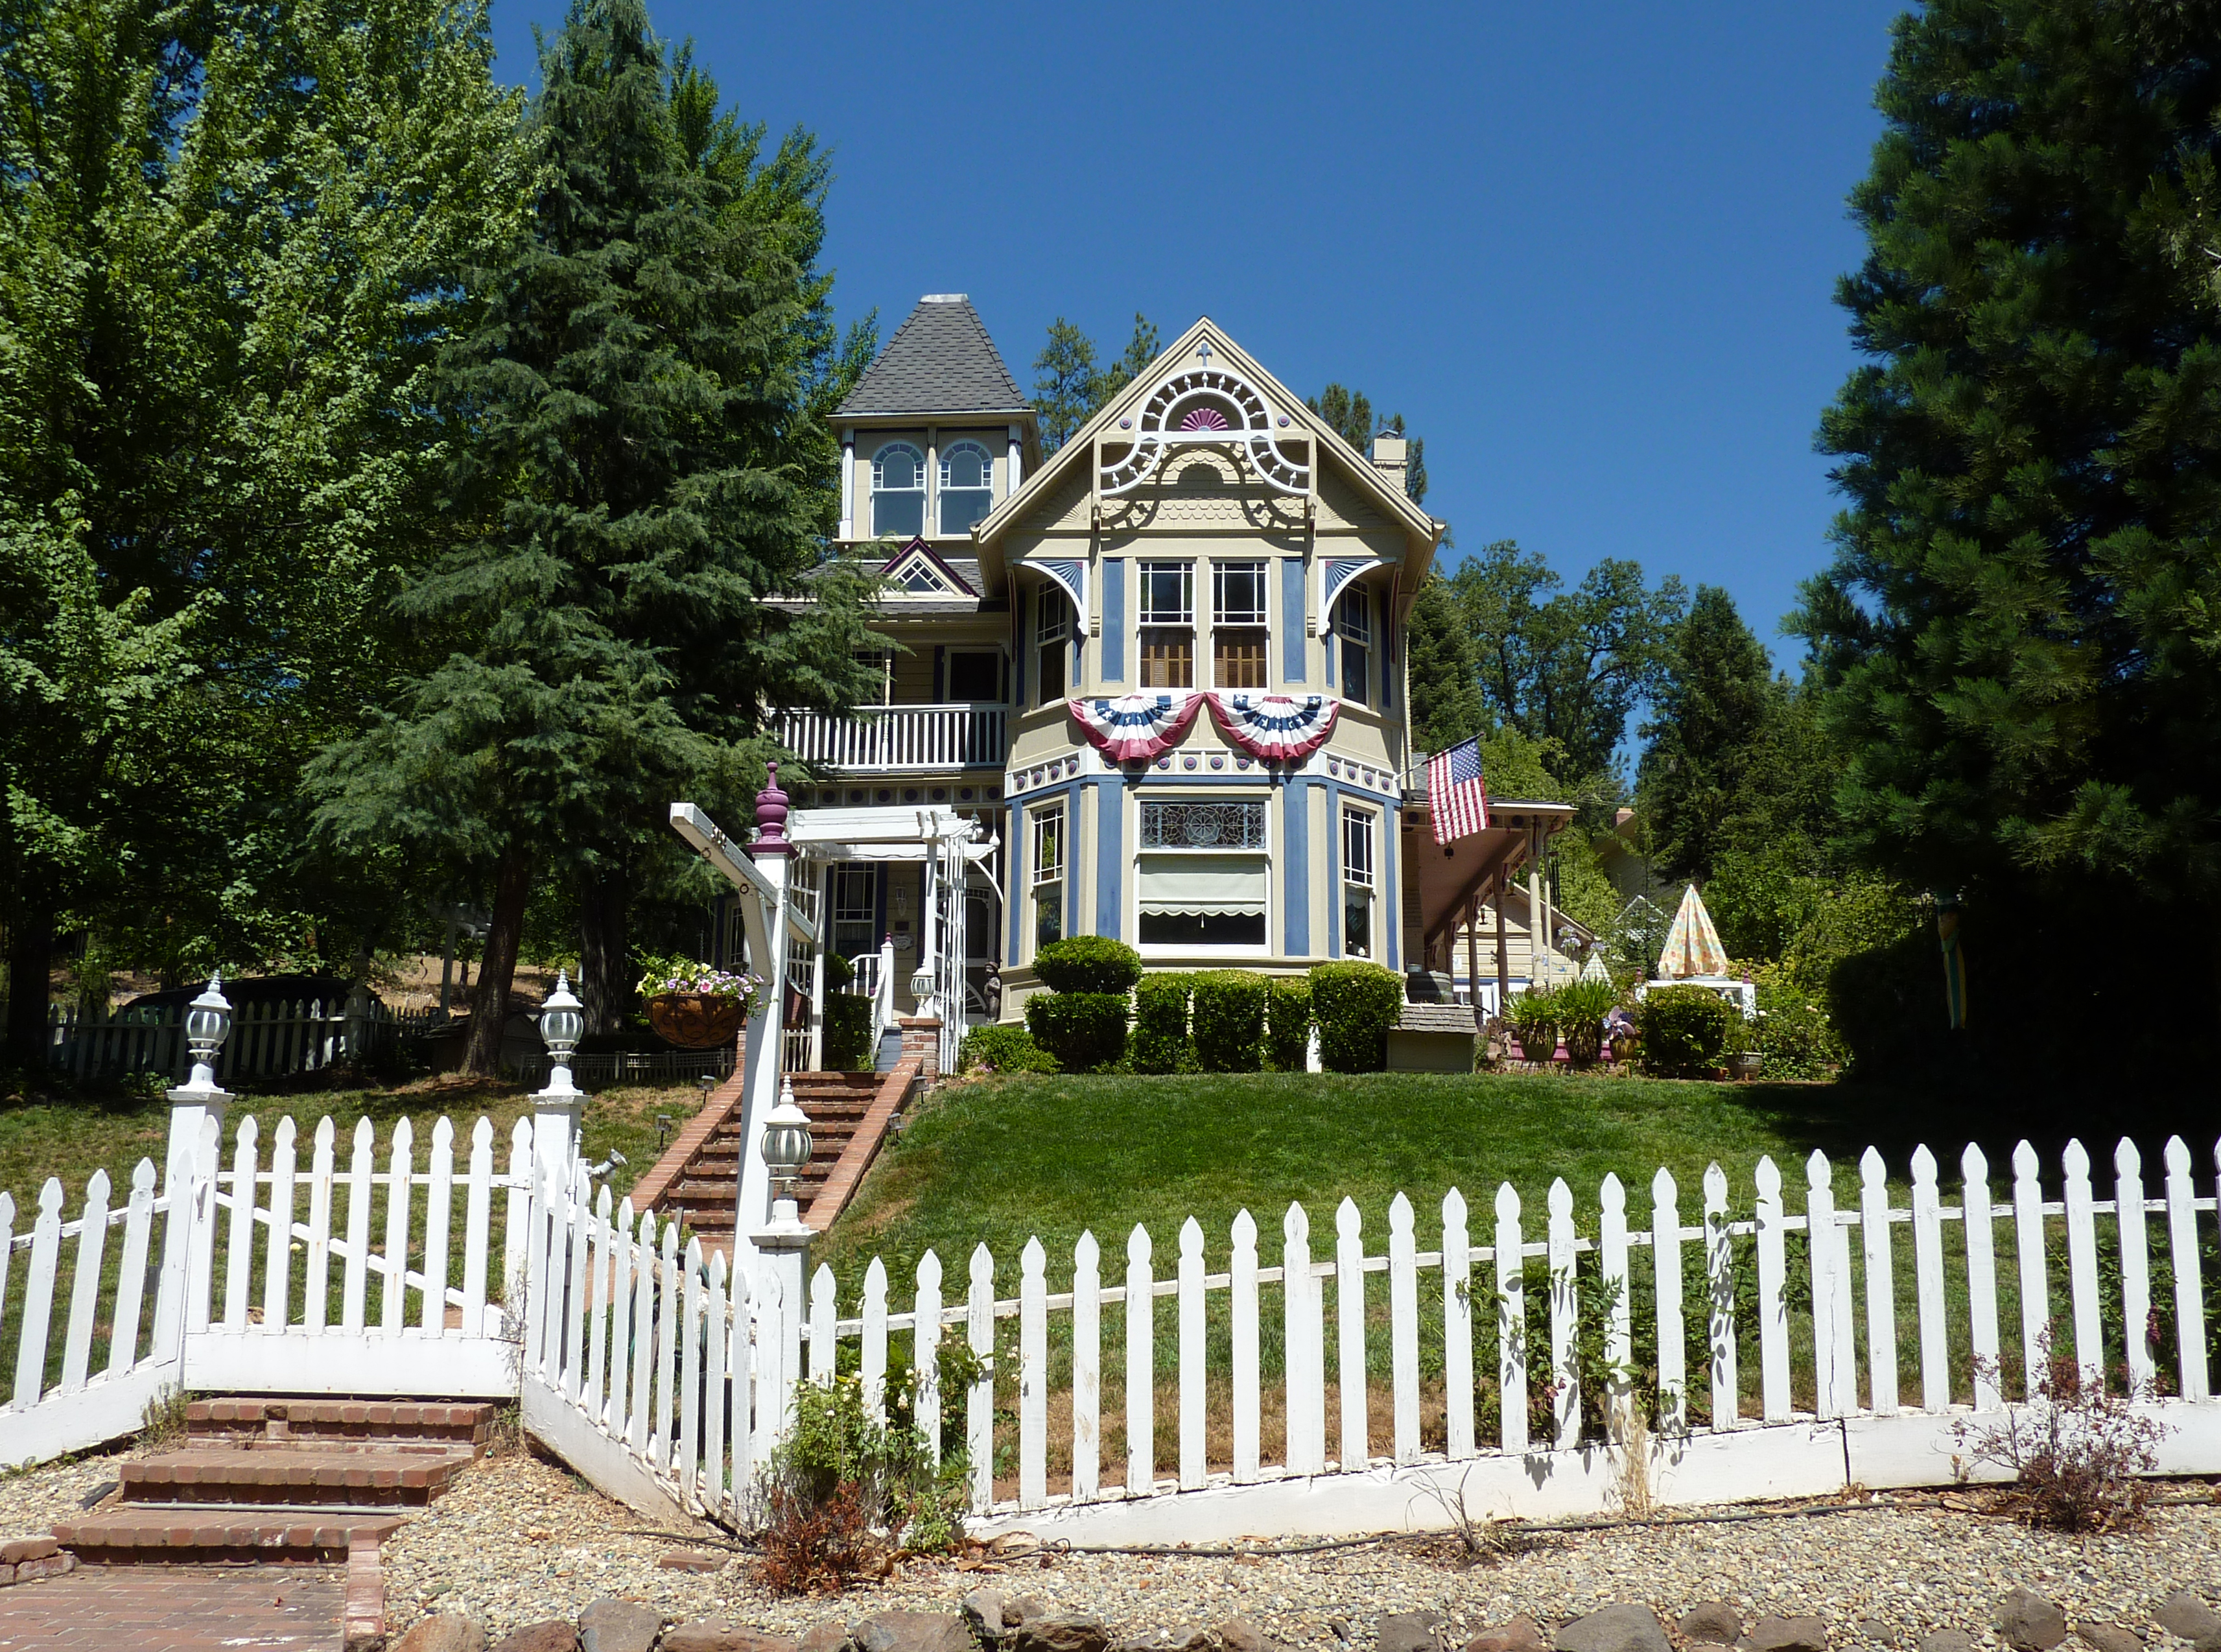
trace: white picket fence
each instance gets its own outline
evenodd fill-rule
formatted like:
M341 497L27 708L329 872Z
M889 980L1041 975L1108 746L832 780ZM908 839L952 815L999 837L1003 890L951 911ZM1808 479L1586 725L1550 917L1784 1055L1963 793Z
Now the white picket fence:
M1693 1197L1660 1171L1642 1211L1612 1176L1585 1214L1561 1179L1537 1222L1508 1185L1478 1218L1455 1189L1426 1219L1400 1194L1388 1208L1385 1248L1347 1198L1317 1242L1303 1206L1289 1206L1271 1252L1246 1211L1217 1242L1191 1217L1164 1259L1143 1227L1125 1236L1123 1272L1084 1234L1054 1280L1037 1238L1017 1259L1015 1296L984 1244L952 1283L932 1252L918 1259L900 1311L878 1258L845 1298L829 1267L788 1296L775 1270L738 1276L675 1225L592 1190L575 1163L538 1194L530 1126L518 1125L503 1176L483 1119L460 1173L445 1119L422 1170L405 1123L379 1153L366 1122L342 1169L328 1121L303 1173L288 1120L265 1166L249 1120L221 1168L211 1124L160 1198L142 1162L126 1211L109 1212L103 1183L66 1227L51 1182L31 1234L7 1236L0 1258L30 1251L11 1404L0 1412L0 1460L51 1454L93 1437L39 1423L101 1388L518 1395L527 1425L592 1481L646 1511L684 1508L739 1521L756 1472L787 1428L796 1385L853 1372L868 1406L884 1414L892 1369L915 1372L918 1425L939 1442L942 1350L959 1338L981 1362L958 1406L975 1520L1098 1540L1197 1541L1257 1531L1330 1532L1445 1524L1456 1495L1473 1513L1548 1515L1946 1482L1967 1467L1953 1424L2027 1402L2049 1339L2167 1423L2166 1473L2221 1473L2221 1408L2212 1400L2204 1253L2214 1242L2220 1148L2200 1171L2178 1138L2155 1179L2124 1141L2101 1188L2080 1144L2070 1144L2049 1189L2025 1144L2001 1186L1974 1148L1949 1189L1922 1148L1900 1203L1873 1151L1839 1193L1836 1167L1813 1154L1799 1195L1766 1159L1740 1196L1716 1165ZM78 1239L59 1377L47 1374L64 1240ZM136 1331L147 1268L160 1279L152 1339ZM104 1236L125 1227L121 1277L102 1273ZM111 1325L106 1369L90 1371L94 1324Z
M250 1002L236 1006L230 1035L219 1053L216 1076L220 1083L317 1071L353 1055L362 1055L397 1038L423 1036L437 1024L436 1011L393 1011L376 998L365 994L344 999ZM174 1005L88 1012L78 1005L54 1005L47 1013L47 1065L79 1079L153 1073L182 1081L190 1066L183 1025L185 1011Z
M505 1282L519 1276L529 1206L532 1125L520 1121L497 1174L494 1127L480 1117L459 1172L452 1122L438 1120L421 1163L408 1119L395 1123L381 1159L371 1120L357 1122L344 1163L333 1120L321 1120L303 1165L293 1119L279 1121L265 1167L253 1117L240 1120L228 1167L219 1165L216 1122L207 1118L195 1146L177 1151L159 1198L153 1160L140 1161L127 1205L112 1209L110 1179L97 1171L78 1219L62 1222L63 1186L47 1180L28 1231L17 1233L15 1200L0 1192L0 1347L12 1346L14 1386L0 1415L0 1461L16 1463L89 1447L137 1428L147 1402L164 1388L297 1393L376 1393L454 1397L515 1394L515 1336L503 1326ZM58 1354L53 1341L67 1248L67 1317ZM148 1336L140 1330L151 1274L157 1304ZM108 1359L97 1373L91 1367L95 1342L104 1327ZM26 1257L20 1290L9 1290L16 1254ZM505 1203L502 1233L492 1227L496 1196ZM111 1249L111 1230L122 1228L121 1252Z

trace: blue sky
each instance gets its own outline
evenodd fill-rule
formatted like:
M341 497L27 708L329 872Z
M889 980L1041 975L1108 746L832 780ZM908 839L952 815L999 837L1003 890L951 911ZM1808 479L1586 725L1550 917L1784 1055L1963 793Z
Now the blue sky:
M1140 309L1170 337L1206 312L1299 393L1340 379L1428 440L1429 504L1466 549L1513 537L1572 578L1606 554L1727 587L1785 665L1796 648L1775 629L1800 579L1823 564L1835 500L1811 441L1819 412L1854 362L1830 285L1862 252L1843 205L1880 128L1870 103L1898 0L1683 5L1133 6L739 4L650 0L659 33L695 38L698 57L746 118L810 128L836 152L828 254L845 318L877 308L886 334L925 291L967 291L1023 385L1050 319L1067 315L1115 354ZM494 0L502 78L535 80L530 28L560 24L562 0Z

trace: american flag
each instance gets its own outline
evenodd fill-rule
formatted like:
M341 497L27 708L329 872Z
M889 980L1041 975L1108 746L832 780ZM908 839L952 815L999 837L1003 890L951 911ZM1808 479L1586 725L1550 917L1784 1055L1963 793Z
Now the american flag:
M1427 772L1430 808L1436 843L1444 845L1488 829L1487 800L1478 737L1430 756Z

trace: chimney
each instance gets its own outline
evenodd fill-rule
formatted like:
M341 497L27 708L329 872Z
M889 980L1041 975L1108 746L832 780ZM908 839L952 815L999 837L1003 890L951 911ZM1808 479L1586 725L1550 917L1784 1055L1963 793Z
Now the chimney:
M1385 431L1374 436L1371 443L1368 455L1373 465L1399 494L1406 491L1407 442L1405 435Z

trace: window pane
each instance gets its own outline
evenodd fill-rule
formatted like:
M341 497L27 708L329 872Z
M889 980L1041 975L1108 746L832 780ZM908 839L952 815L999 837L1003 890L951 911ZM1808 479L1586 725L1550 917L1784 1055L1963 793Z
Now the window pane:
M961 490L944 488L940 495L940 533L945 536L968 533L973 525L985 517L992 507L992 494L987 490Z
M1037 703L1045 704L1065 698L1067 644L1060 639L1042 643L1037 650L1039 689Z
M1264 946L1267 934L1267 917L1264 912L1195 915L1144 912L1138 914L1137 934L1141 944L1150 946Z
M1037 948L1061 939L1061 887L1053 885L1038 890L1035 896L1035 942Z
M922 489L923 483L921 470L922 457L906 447L892 447L880 450L876 461L875 487L892 490Z
M1343 635L1362 644L1369 644L1371 637L1369 598L1365 591L1359 590L1347 592L1337 601L1336 623L1337 630Z
M1266 687L1267 637L1265 632L1251 630L1214 630L1214 681L1221 688L1260 689Z
M1345 698L1359 704L1369 704L1367 689L1369 669L1368 649L1355 642L1344 638L1342 646L1342 693Z
M960 445L948 451L942 457L942 486L960 489L986 488L991 485L991 462L984 450L967 445Z
M1193 686L1193 636L1186 631L1144 631L1142 635L1141 656L1141 686L1144 688L1190 688Z
M1261 563L1215 564L1215 618L1223 624L1261 624L1265 623L1265 566Z
M948 659L946 693L949 701L957 703L996 701L999 693L999 657L982 651L953 654Z
M1362 810L1345 810L1343 818L1345 877L1352 883L1367 885L1372 885L1373 869L1372 816Z
M873 505L874 535L880 536L908 536L923 533L924 520L924 497L923 491L874 491Z
M1143 803L1141 807L1141 847L1147 848L1259 848L1266 847L1266 808L1262 802L1229 803Z
M1371 916L1372 897L1368 892L1351 886L1345 886L1343 905L1344 924L1343 950L1346 955L1354 958L1363 958L1371 956Z
M1192 566L1187 564L1144 563L1142 568L1142 620L1143 623L1184 624L1192 622Z
M1070 616L1070 603L1060 587L1048 586L1042 591L1038 613L1037 640L1043 641L1065 636Z

